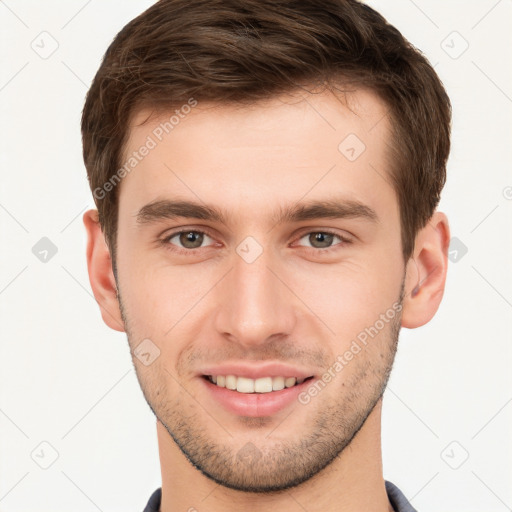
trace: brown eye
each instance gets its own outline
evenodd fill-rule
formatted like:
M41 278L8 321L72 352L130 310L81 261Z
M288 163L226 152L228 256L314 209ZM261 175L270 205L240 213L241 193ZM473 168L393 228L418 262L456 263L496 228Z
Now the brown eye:
M311 247L317 249L327 249L333 246L338 244L340 242L335 242L335 239L337 239L341 242L349 242L349 241L336 234L324 231L319 231L317 232L311 232L303 236L300 240L306 240L306 245L304 246Z
M189 230L177 232L166 237L165 242L171 245L175 245L181 249L187 249L191 250L203 247L202 246L205 241L214 241L207 234L200 231Z
M319 232L317 233L313 233L309 234L309 241L313 247L318 248L326 248L331 246L334 239L334 235L327 233Z
M182 245L186 248L192 249L197 248L201 246L204 238L204 234L197 232L192 231L188 232L182 232L179 236L179 240Z

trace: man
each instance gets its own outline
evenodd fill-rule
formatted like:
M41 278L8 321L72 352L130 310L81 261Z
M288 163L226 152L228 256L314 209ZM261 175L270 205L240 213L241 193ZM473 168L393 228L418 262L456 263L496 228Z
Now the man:
M398 488L383 479L380 438L382 397L393 363L400 327L415 328L429 322L439 307L445 285L449 231L446 215L436 210L445 180L450 143L450 103L441 82L425 58L374 10L353 0L291 2L287 0L161 0L120 31L107 51L86 99L82 123L84 158L97 209L83 215L88 235L87 258L91 285L107 326L126 332L141 389L156 418L163 486L152 495L146 511L264 511L414 511Z

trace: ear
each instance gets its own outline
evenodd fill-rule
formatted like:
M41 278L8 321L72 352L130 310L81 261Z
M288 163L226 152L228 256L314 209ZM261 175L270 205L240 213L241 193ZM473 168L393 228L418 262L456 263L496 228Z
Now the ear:
M83 217L83 221L86 229L88 241L87 244L87 261L89 278L94 296L100 308L103 320L110 328L121 332L125 331L121 315L117 294L117 288L113 272L111 256L99 223L97 210L88 210Z
M440 212L435 212L424 228L417 233L413 255L407 264L405 294L402 313L402 327L411 328L417 328L427 323L432 319L439 307L444 292L448 263L448 252L450 237L450 232L447 218L445 214Z

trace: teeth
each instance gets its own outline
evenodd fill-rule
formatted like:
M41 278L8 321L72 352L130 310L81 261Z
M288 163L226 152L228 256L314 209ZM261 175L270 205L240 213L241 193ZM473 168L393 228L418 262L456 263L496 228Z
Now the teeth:
M296 383L296 378L292 377L285 379L285 387L288 388L294 386Z
M241 377L238 377L237 382L236 388L238 392L247 393L253 393L255 389L255 382L253 379Z
M232 390L236 390L237 388L237 377L232 375L228 375L227 377L226 375L226 382L225 387L228 389Z
M270 392L273 390L272 379L271 377L263 377L265 378L260 378L255 380L254 383L254 391L260 393L265 393Z
M265 377L254 379L243 377L238 377L234 375L229 375L225 376L220 375L216 376L210 376L210 381L220 387L224 387L231 390L235 390L242 393L268 393L274 391L278 391L283 389L292 387L297 384L302 384L305 379L298 379L294 377L284 377L280 376L276 377Z
M272 380L272 387L274 391L280 390L284 389L285 385L285 378L283 377L274 377Z

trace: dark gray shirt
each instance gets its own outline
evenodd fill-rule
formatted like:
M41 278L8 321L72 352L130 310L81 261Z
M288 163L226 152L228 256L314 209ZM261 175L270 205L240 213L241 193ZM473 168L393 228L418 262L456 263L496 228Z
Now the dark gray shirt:
M395 512L418 512L411 505L407 499L399 489L392 483L386 480L385 484L388 498ZM161 500L161 487L153 493L146 506L143 512L159 512Z

